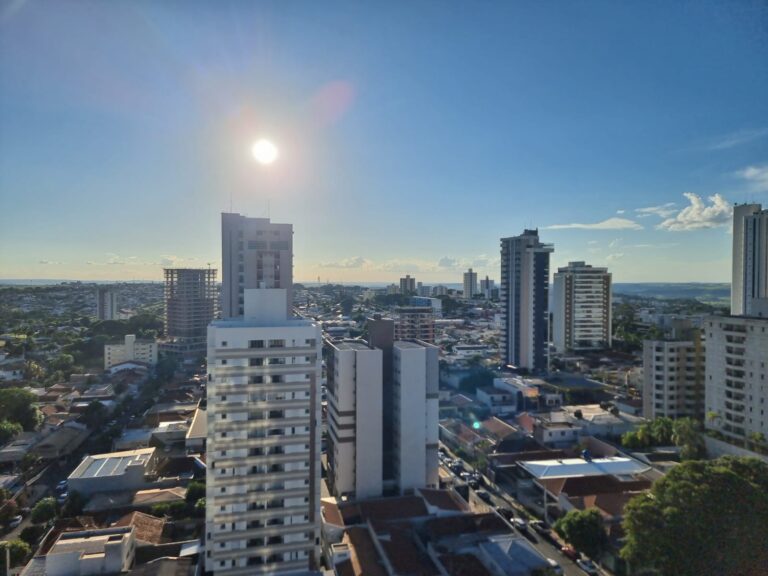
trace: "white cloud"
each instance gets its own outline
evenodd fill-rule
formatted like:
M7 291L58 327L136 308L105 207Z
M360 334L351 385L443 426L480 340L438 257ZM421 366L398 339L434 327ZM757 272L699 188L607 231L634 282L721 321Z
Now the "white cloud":
M321 262L320 267L327 268L350 269L357 269L367 267L370 265L370 261L362 257L358 256L343 259L339 261L322 263Z
M751 189L758 192L768 192L768 165L763 165L761 166L750 166L737 172L736 175L747 181Z
M47 260L40 260L39 259L38 264L45 265L51 265L64 264L63 262Z
M640 230L644 227L633 220L622 218L613 217L596 223L586 224L581 223L561 224L551 225L544 228L546 229L582 229L605 230Z
M448 257L442 257L438 262L438 267L442 268L446 268L453 269L458 268L460 263L457 259Z
M682 209L673 217L667 219L660 223L656 228L671 231L687 231L712 228L729 225L732 217L732 207L721 195L716 194L707 198L709 203L705 202L699 195L692 193L684 193L690 204Z
M611 262L613 262L622 258L623 258L624 254L625 253L611 253L613 254L609 254L606 258L606 261Z
M760 139L768 135L768 128L760 128L758 129L752 129L740 130L720 137L712 140L705 148L709 150L725 150Z
M613 249L618 247L621 244L622 240L621 238L616 238L609 243L609 248Z
M635 211L639 218L642 218L655 215L661 218L668 218L677 212L676 203L672 202L661 205L635 209Z
M620 215L625 213L625 210L621 209L622 210L617 210L616 213Z

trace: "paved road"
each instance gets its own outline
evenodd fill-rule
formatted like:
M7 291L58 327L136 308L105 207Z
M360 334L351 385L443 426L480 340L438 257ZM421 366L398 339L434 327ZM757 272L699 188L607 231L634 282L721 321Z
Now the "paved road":
M566 576L583 576L587 574L579 568L576 563L569 559L560 552L559 547L554 546L533 530L522 532L507 522L512 531L526 538L544 557L553 559L561 566ZM473 511L482 513L492 511L497 507L507 508L516 511L523 509L522 505L506 492L497 489L485 478L485 486L480 489L487 491L491 498L491 506L476 496L475 491L470 489L470 506ZM464 470L472 471L471 467L463 461ZM449 469L441 465L448 473L453 474ZM451 456L455 458L457 457L444 447ZM603 570L602 574L609 574ZM516 516L522 516L519 512Z

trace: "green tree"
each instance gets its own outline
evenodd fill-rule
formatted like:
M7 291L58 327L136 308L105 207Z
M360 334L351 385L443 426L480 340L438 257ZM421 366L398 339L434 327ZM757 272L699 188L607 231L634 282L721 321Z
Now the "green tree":
M206 498L204 497L198 500L194 505L194 515L200 517L204 517L206 512Z
M56 500L52 497L48 497L42 499L36 503L31 512L31 519L33 523L38 524L46 522L56 517L57 509Z
M84 495L77 491L70 491L66 502L61 510L61 517L66 518L81 515L87 500Z
M706 449L703 437L701 433L701 426L699 422L690 418L681 418L674 421L672 440L676 446L681 447L681 460L687 460L698 459L706 457Z
M18 514L18 506L15 501L10 500L5 502L0 508L0 524L5 524L7 523Z
M19 423L15 422L11 422L7 420L2 420L0 423L0 445L5 444L23 431L22 427Z
M4 542L0 542L0 558L4 568L5 558L5 550L7 546L10 551L10 557L11 567L19 566L25 563L27 559L31 554L32 550L29 544L22 540L17 539Z
M768 483L768 464L757 459L726 457L711 461L687 461L672 469L667 476L659 480L648 493L636 497L626 506L623 526L627 540L620 554L636 569L654 569L666 576L717 576L727 574L743 576L762 576L768 563Z
M46 527L42 525L30 525L23 529L20 534L20 539L31 545L29 546L34 546L40 538L46 531Z
M200 499L205 497L206 491L206 486L205 482L194 481L189 484L187 490L186 497L186 501L191 504L196 503Z
M607 538L601 515L597 509L590 509L586 510L571 510L554 524L554 528L557 533L577 550L592 558L597 558L606 546Z
M96 429L104 423L108 415L107 410L103 404L96 400L89 403L82 415L81 419L90 429Z
M672 419L667 417L658 417L651 422L650 430L653 438L653 443L656 445L669 445L672 441L674 424Z
M24 369L23 373L25 380L43 380L45 377L45 369L38 363L32 360L25 361Z
M49 365L51 369L62 372L62 373L70 374L75 363L75 357L71 354L63 353L56 357Z
M36 430L42 419L40 412L34 404L37 399L31 392L18 388L8 388L0 390L0 421L4 421L14 422L20 424L24 430L31 431Z

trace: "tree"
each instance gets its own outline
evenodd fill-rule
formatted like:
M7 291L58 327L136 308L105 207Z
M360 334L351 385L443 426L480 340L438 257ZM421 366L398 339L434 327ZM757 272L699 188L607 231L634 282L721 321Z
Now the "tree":
M70 491L66 502L61 510L61 517L65 518L78 516L78 515L82 514L83 509L87 501L83 494L77 491Z
M200 517L204 517L206 512L206 497L198 499L194 506L194 515Z
M673 425L673 420L667 417L658 417L651 422L650 430L655 445L669 445L672 441L674 423Z
M603 524L602 516L596 508L585 510L571 510L554 524L554 528L556 532L577 550L592 558L597 558L604 549L607 541L607 536Z
M620 554L636 569L654 569L666 576L713 576L727 574L746 576L764 576L768 560L768 472L768 464L755 458L724 457L713 461L687 461L672 469L667 476L659 480L648 493L636 497L626 506L623 524L627 540Z
M7 523L18 514L18 506L16 502L12 500L8 500L0 508L0 523L5 524Z
M7 420L2 420L0 423L0 445L5 444L23 431L22 427L19 423L15 422L11 422Z
M195 504L198 500L205 497L206 491L206 486L205 482L194 481L189 484L187 490L186 497L186 501L191 504Z
M32 509L31 514L31 519L33 523L38 524L46 522L56 517L57 508L56 501L53 497L42 498Z
M98 428L106 420L107 414L107 410L103 404L97 400L93 400L88 405L83 413L81 419L89 428L94 429Z
M73 355L65 353L59 355L52 361L51 361L49 366L54 370L59 371L66 374L71 373L73 367L75 363L75 359Z
M32 360L25 361L24 369L23 373L25 380L40 380L44 379L45 375L45 369L38 363Z
M9 547L10 553L10 561L12 567L22 565L31 554L32 550L29 544L22 540L17 539L4 542L0 542L0 558L2 558L2 563L4 567L5 559L5 552L6 546Z
M20 534L20 539L31 545L29 546L34 546L40 538L46 531L46 527L41 525L30 525L23 529Z
M35 430L41 421L41 414L34 404L38 400L31 392L18 388L9 388L0 390L0 421L5 420L18 423L22 426L24 430L31 431Z
M704 441L700 431L700 423L690 418L681 418L674 421L672 439L676 446L681 447L681 459L686 460L699 459L706 456L706 449Z

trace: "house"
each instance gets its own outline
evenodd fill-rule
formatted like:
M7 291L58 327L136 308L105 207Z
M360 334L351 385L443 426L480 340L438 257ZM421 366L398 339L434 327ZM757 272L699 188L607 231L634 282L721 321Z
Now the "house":
M507 390L503 390L491 386L487 387L479 387L476 392L476 397L479 402L488 407L492 415L501 415L514 414L517 410L517 394L512 393Z
M42 460L51 460L61 458L68 456L77 450L88 437L90 433L86 426L77 423L73 421L68 421L59 426L36 445L34 451Z
M45 555L45 576L72 576L117 574L129 570L133 564L135 553L135 537L133 527L129 526L62 533Z
M134 450L86 456L72 473L68 476L69 489L87 495L98 492L138 490L146 487L155 472L157 464L156 448L143 448Z

